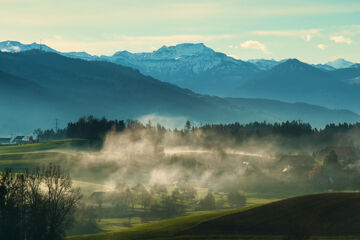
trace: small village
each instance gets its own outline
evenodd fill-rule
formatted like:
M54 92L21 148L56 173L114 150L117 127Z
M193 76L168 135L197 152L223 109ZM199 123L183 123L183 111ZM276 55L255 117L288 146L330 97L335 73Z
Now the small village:
M18 145L29 144L39 142L32 136L16 136L14 137L0 137L0 146Z

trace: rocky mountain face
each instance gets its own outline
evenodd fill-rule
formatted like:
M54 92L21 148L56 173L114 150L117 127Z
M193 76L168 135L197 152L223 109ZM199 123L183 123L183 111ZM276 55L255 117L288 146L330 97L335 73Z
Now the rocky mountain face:
M118 64L138 69L143 74L152 76L160 80L172 83L182 87L187 88L200 93L222 96L235 85L243 83L255 75L259 70L254 64L235 59L222 53L216 52L202 44L181 44L170 47L165 46L156 51L149 53L137 53L133 54L126 51L118 52L109 57L102 56L101 59L109 61Z

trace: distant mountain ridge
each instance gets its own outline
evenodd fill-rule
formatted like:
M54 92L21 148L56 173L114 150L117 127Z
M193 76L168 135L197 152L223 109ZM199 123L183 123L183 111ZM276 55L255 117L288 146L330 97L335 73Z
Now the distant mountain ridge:
M348 109L360 113L360 99L357 95L360 91L360 66L344 60L337 60L347 68L335 69L341 65L333 67L326 65L312 65L304 63L296 59L289 59L280 61L259 59L251 60L247 62L235 59L224 54L213 50L202 44L180 44L169 47L165 46L153 52L147 53L131 53L127 51L120 51L111 56L93 56L84 52L61 53L51 48L36 44L22 45L21 43L8 41L0 44L0 49L6 48L5 52L22 52L32 48L37 49L41 48L43 52L51 52L75 59L80 59L92 62L94 61L109 62L139 70L141 74L203 94L223 97L272 99L287 102L301 102L323 106L332 109ZM88 87L98 91L97 87L90 85ZM17 71L9 72L16 75ZM64 85L58 85L62 87L69 87ZM45 81L44 76L39 76ZM25 74L22 78L27 79ZM82 75L77 77L82 79Z
M184 88L188 88L199 93L215 95L223 95L236 84L243 83L260 71L254 64L235 59L222 53L216 52L202 44L186 44L188 43L169 47L164 46L158 50L150 53L130 53L126 51L117 52L112 56L108 57L102 56L101 59L118 64L134 68L139 69L141 73L152 76L160 80L172 83Z
M254 64L261 70L269 70L271 69L282 62L287 60L285 60L277 61L273 59L269 60L265 59L251 59L247 61Z
M348 122L360 121L360 116L350 111L338 111L308 104L299 105L267 100L255 101L248 99L230 99L198 94L186 89L142 75L138 70L104 61L85 61L80 59L66 57L55 53L36 50L14 53L0 52L0 110L5 117L0 118L0 131L19 132L18 128L30 132L37 127L50 128L55 118L60 118L62 122L72 121L82 116L91 114L99 117L103 116L114 119L134 119L149 115L156 115L174 118L188 119L194 122L203 123L227 123L237 121L243 123L256 121L279 122L289 120L299 120L310 123L317 128L329 123Z
M348 68L354 65L356 63L351 62L341 58L337 59L333 61L327 62L326 65L332 67L336 69Z
M7 52L11 53L27 51L36 49L38 50L42 50L48 52L57 52L57 51L43 44L34 43L28 44L23 44L17 41L2 41L4 42L0 42L0 52Z
M133 68L139 70L142 74L151 76L162 81L171 83L200 93L221 96L232 96L231 92L264 72L272 69L276 66L288 60L286 59L281 61L261 59L254 59L247 61L238 60L219 52L215 51L201 43L196 44L186 43L168 47L164 46L155 51L146 53L131 53L127 51L121 51L117 52L111 56L94 56L84 52L76 52L62 53L46 46L34 43L26 45L17 42L8 41L0 43L0 51L11 52L17 52L40 48L44 51L55 52L62 55L73 58L77 58L89 61L106 61ZM355 64L344 59L340 59L333 62L329 62L326 64L318 64L313 66L324 71L333 71L340 68L349 68Z
M325 71L295 59L290 59L285 62L280 64L269 70L261 73L249 81L237 88L231 95L235 97L242 96L242 97L261 98L275 99L283 101L298 102L305 102L333 108L343 108L350 109L360 113L360 98L357 96L360 91L360 67L357 65L352 65L352 67L330 71Z

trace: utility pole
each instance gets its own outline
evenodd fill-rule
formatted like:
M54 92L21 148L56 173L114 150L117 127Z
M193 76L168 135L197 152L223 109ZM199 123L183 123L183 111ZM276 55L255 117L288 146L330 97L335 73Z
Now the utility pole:
M55 129L57 133L58 131L58 119L56 117L55 122L55 126L56 124Z

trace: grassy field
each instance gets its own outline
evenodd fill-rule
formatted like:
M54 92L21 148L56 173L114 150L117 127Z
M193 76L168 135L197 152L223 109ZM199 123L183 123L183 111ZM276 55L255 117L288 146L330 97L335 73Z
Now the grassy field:
M200 236L205 234L214 235L235 235L240 233L246 235L250 235L254 234L265 235L269 234L273 235L298 234L321 235L360 235L360 217L357 213L360 209L360 193L326 193L324 194L316 194L296 197L274 202L234 214L227 215L208 222L202 223L182 233L184 235L191 235Z
M223 240L227 239L248 240L281 240L285 238L283 236L239 235L216 235L212 236L198 235L197 236L189 235L180 236L179 233L198 225L204 222L219 218L223 216L230 215L236 213L240 213L256 207L257 206L253 206L241 209L221 211L205 212L199 213L195 215L176 218L174 219L166 220L144 224L140 223L139 219L135 218L130 221L136 225L134 228L125 228L113 227L113 223L125 222L125 219L116 219L102 220L101 227L113 232L102 233L96 234L67 237L66 240L142 240L146 239L153 240L163 240L167 239L180 240ZM327 237L323 236L319 237L311 237L312 240L359 240L358 236Z
M0 154L19 153L24 153L41 151L57 149L73 147L77 147L82 145L87 142L87 140L81 139L65 139L61 140L55 140L37 143L29 144L18 145L4 146L0 146Z
M328 233L334 235L330 237L323 236L319 237L313 237L310 239L327 240L351 240L360 239L357 235L360 233L358 226L360 221L357 213L360 207L360 194L354 193L335 193L331 194L319 194L293 198L262 205L256 205L234 210L204 212L189 216L182 217L145 224L138 223L136 218L134 221L137 226L131 228L105 233L67 237L67 240L121 240L150 239L154 240L167 239L185 240L196 239L202 240L209 239L232 239L282 240L284 235L288 234L281 231L290 229L294 226L302 226L305 222L306 226L310 226L314 236L321 235ZM108 227L109 230L117 230L106 225L112 222L104 220L103 227ZM240 229L246 229L242 236ZM334 236L336 233L345 236ZM266 232L271 234L266 236Z
M7 146L0 146L0 169L11 168L15 169L22 168L30 168L36 165L49 162L55 162L65 158L65 153L63 153L59 150L65 149L69 149L78 148L86 144L88 140L78 139L67 139L63 140L56 140L38 143L30 144Z
M142 224L140 217L131 217L130 219L125 217L126 218L105 218L100 220L102 221L97 222L99 228L105 232L122 230L135 227ZM112 190L108 186L75 180L73 184L77 187L80 187L82 191L85 195L89 195L91 193L95 191L104 191L104 189ZM273 199L251 198L247 198L247 206L259 205L272 202L279 199ZM197 211L189 211L185 214L189 216L193 215L197 215L209 212ZM205 190L207 193L207 189L201 188L195 188L201 193L199 194L202 198L205 194ZM169 193L173 189L168 189Z
M135 227L113 232L88 235L75 236L69 237L66 239L77 240L83 240L87 239L92 240L100 240L131 239L166 239L170 237L174 237L178 233L185 230L190 228L203 222L223 216L228 214L235 213L240 211L244 211L244 209L235 209L237 210L214 211L212 212L203 212L189 216L182 217L166 220L160 221L144 224L140 224ZM249 207L245 209L251 208Z
M143 224L141 221L141 218L137 217L134 217L130 218L117 218L103 219L99 222L98 223L99 228L103 230L103 231L110 232L118 231L126 229L130 228L128 227L134 227Z

